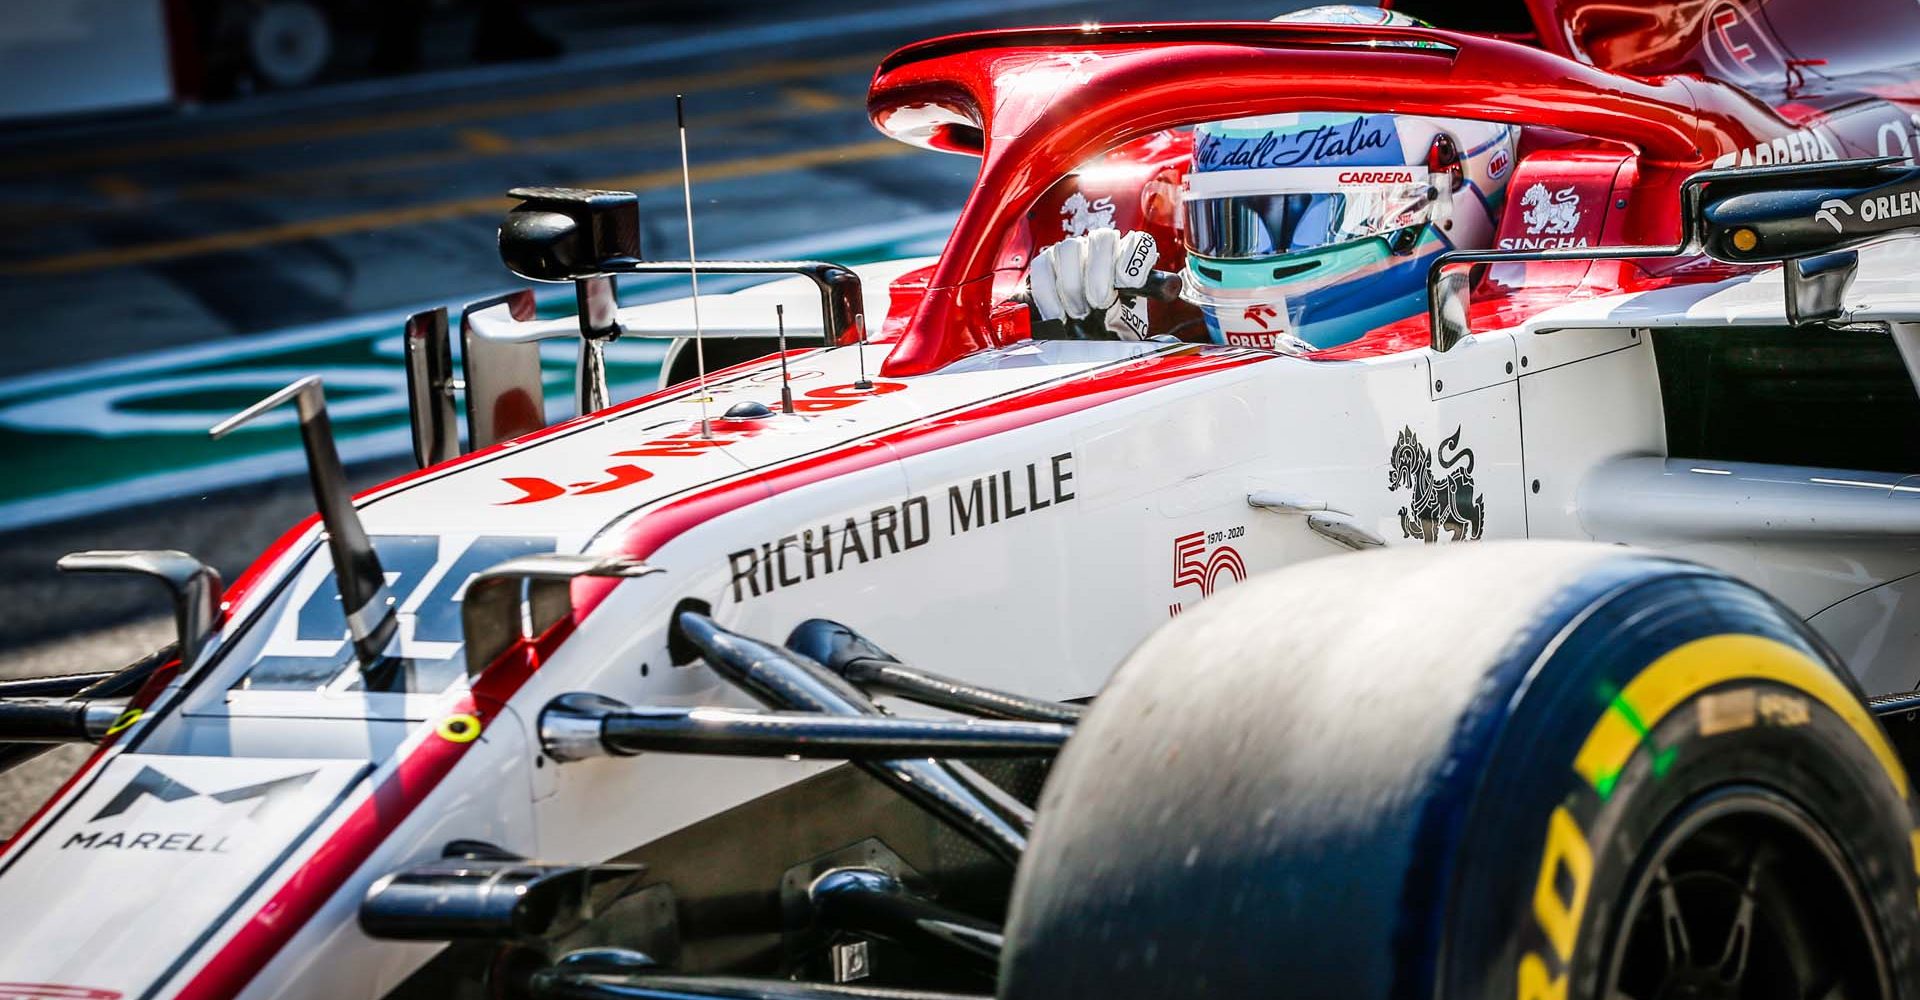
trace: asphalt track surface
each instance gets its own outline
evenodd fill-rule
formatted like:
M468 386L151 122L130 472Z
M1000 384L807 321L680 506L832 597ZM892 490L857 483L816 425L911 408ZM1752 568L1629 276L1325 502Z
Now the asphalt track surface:
M636 190L648 256L685 256L673 95L686 94L699 245L706 258L777 244L801 254L816 237L828 253L834 235L950 216L971 186L974 160L914 150L881 137L865 119L863 96L875 63L897 45L952 31L1001 26L1179 18L1263 19L1303 3L1232 0L1169 7L1135 0L938 0L913 5L857 0L784 4L712 3L670 19L612 4L539 7L535 17L569 46L559 60L443 70L405 78L358 80L179 112L0 131L0 343L0 392L6 385L87 384L101 371L229 346L236 350L365 314L396 314L425 303L456 303L519 286L492 251L506 188L527 183ZM313 508L304 479L279 475L235 487L219 482L155 503L138 480L117 481L92 451L29 435L0 438L0 467L21 476L82 472L100 481L85 517L41 510L32 527L0 530L0 677L115 668L166 641L172 628L156 585L99 578L63 578L52 569L59 554L89 548L178 548L194 552L232 578L266 545ZM85 753L66 747L0 779L0 838L9 834ZM374 484L411 467L392 454L349 464L356 488Z

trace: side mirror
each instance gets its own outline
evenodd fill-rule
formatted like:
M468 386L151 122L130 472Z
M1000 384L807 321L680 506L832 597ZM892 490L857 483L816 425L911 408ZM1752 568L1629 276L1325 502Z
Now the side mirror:
M1783 263L1787 319L1795 326L1839 318L1859 261L1854 248L1892 235L1920 234L1920 168L1894 156L1874 159L1705 170L1688 177L1680 186L1681 242L1672 246L1620 246L1543 250L1448 251L1437 256L1428 271L1429 325L1432 349L1445 352L1466 336L1470 283L1452 269L1455 265L1523 262L1660 258L1701 253L1719 261L1736 264Z
M565 282L605 275L641 258L637 195L627 192L539 187L510 189L508 196L521 199L521 204L509 211L499 231L499 248L503 263L516 274L534 281Z
M218 572L187 553L175 550L96 550L70 553L58 559L57 567L64 572L138 574L158 579L169 589L174 609L181 669L190 669L219 620L222 583Z
M512 558L477 574L468 582L462 602L462 629L468 676L475 679L514 643L539 635L573 612L571 582L577 577L632 578L665 571L621 555L548 553Z
M1880 160L1848 161L1811 167L1798 165L1782 173L1747 171L1742 176L1711 178L1705 184L1698 213L1702 250L1715 259L1734 264L1775 263L1837 253L1890 235L1920 231L1920 168L1888 157Z

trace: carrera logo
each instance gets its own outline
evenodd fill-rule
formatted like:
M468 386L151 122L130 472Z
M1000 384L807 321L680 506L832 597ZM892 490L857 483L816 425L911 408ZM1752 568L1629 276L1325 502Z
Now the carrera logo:
M1406 184L1413 183L1415 178L1411 171L1351 171L1338 174L1337 181L1341 184Z
M44 983L0 982L0 1000L117 1000L124 994L113 990Z
M1743 149L1722 154L1714 160L1712 166L1716 168L1760 166L1838 160L1840 156L1829 139L1818 131L1810 128L1796 130L1786 135Z

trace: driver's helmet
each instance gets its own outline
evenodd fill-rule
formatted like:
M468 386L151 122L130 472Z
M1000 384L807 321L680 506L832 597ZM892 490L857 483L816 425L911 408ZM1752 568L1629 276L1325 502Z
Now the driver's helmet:
M1299 352L1339 346L1379 326L1424 311L1425 279L1433 256L1449 248L1489 248L1515 160L1516 128L1499 124L1385 114L1289 113L1197 125L1193 158L1182 195L1187 259L1182 295L1201 308L1215 342ZM1416 19L1372 8L1321 7L1275 20L1422 26Z

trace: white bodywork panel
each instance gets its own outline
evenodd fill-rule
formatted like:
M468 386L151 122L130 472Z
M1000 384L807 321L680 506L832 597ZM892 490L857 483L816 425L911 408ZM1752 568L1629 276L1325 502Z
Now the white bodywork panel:
M435 953L430 946L369 941L353 920L359 900L374 879L467 837L530 856L588 862L611 858L832 765L651 754L535 768L539 709L560 693L591 690L635 705L749 704L702 664L672 665L665 646L669 615L684 597L708 602L721 625L775 642L811 616L846 622L910 664L1049 699L1093 696L1117 663L1161 622L1254 572L1352 551L1323 529L1329 519L1386 544L1454 544L1495 537L1583 538L1653 545L1727 569L1764 587L1829 636L1870 689L1913 688L1920 559L1920 479L1719 463L1714 474L1669 459L1650 328L1782 323L1778 278L1747 280L1568 303L1515 329L1479 333L1443 355L1424 350L1354 361L1320 361L1169 343L1036 342L980 353L924 377L878 377L885 344L869 348L873 390L855 388L863 369L853 347L799 354L789 365L803 413L700 427L701 406L690 388L567 423L363 498L362 518L386 558L414 545L401 642L425 660L446 652L432 634L460 598L434 581L462 579L461 555L486 539L516 539L559 551L638 552L663 572L619 584L528 679L440 783L392 827L246 989L246 997L376 996ZM319 656L344 644L280 626L221 637L195 675L179 678L107 763L80 780L38 839L0 860L0 899L32 901L75 891L58 842L153 759L164 769L218 755L267 757L294 746L299 760L200 762L195 790L313 763L340 807L302 806L315 832L287 849L295 865L343 815L437 740L433 727L469 693L464 670L444 674L444 689L365 696L346 675L299 684L239 685L250 669L272 648ZM234 913L201 952L173 967L130 954L112 982L180 984L269 897L272 878L252 889L205 882L209 911ZM1900 322L1920 317L1920 297L1900 284L1915 260L1910 246L1865 251L1856 314ZM34 951L0 943L0 981L79 979L86 928L54 923ZM282 555L267 579L289 578L288 608L327 592L317 529ZM779 369L770 363L711 384L710 416L744 399L777 404ZM173 882L132 879L113 886L125 912L164 905ZM266 584L232 612L234 622L287 620ZM1138 390L1127 388L1146 373L1200 363L1212 366ZM1419 622L1421 608L1380 608L1383 628ZM658 306L647 322L669 329L674 306ZM1253 493L1288 501L1255 508Z

